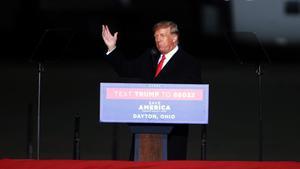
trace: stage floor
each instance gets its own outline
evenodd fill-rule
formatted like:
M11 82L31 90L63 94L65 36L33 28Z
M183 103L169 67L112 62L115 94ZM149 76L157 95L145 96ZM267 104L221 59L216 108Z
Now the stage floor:
M273 161L260 162L252 161L167 161L145 162L122 161L102 160L24 160L8 159L0 160L0 169L132 169L130 168L139 169L195 169L300 169L300 162L280 161L273 162Z

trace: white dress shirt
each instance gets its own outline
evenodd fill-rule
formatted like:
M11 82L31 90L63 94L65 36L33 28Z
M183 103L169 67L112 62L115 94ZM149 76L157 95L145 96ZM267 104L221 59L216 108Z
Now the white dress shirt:
M179 47L177 45L174 49L169 52L170 53L165 54L166 59L164 61L162 68L165 66L172 57L178 50ZM158 61L158 64L162 58L162 53Z

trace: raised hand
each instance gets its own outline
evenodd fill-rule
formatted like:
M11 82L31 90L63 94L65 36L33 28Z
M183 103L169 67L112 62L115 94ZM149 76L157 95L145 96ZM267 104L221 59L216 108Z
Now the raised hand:
M108 51L111 51L116 47L117 39L118 32L115 32L114 35L112 35L107 25L102 25L102 36L103 40L106 45L108 49Z

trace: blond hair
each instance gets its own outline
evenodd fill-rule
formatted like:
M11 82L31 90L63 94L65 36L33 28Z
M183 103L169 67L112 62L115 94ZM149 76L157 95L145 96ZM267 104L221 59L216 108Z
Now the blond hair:
M174 34L178 35L179 37L179 30L177 24L171 21L163 21L156 23L153 27L153 32L157 31L158 29L165 28L170 28L171 33Z

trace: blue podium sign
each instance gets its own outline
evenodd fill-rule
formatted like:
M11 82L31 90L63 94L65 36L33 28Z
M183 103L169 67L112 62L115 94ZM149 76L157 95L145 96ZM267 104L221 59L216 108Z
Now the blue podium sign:
M209 84L157 84L135 83L100 83L100 122L115 123L155 123L178 124L208 124L208 111L209 89Z

